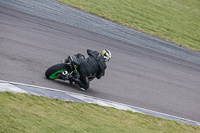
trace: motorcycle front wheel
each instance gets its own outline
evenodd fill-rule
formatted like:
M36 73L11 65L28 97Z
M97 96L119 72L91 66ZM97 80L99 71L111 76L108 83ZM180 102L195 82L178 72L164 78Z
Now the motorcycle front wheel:
M67 64L61 63L59 64L57 64L52 66L46 70L45 75L47 79L58 79L59 74L64 71L69 71L69 66Z

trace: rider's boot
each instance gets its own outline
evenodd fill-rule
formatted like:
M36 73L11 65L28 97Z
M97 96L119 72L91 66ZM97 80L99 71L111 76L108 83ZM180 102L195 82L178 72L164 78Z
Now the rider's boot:
M87 90L84 88L83 88L79 88L83 91Z
M81 90L87 90L83 88L84 86L84 85L80 80L73 77L73 79L72 77L73 81L81 87Z

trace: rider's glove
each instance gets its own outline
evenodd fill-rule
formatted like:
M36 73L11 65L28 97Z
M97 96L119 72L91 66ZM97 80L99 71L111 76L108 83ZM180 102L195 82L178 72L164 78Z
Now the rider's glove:
M71 61L67 58L62 60L61 59L61 63L67 63Z

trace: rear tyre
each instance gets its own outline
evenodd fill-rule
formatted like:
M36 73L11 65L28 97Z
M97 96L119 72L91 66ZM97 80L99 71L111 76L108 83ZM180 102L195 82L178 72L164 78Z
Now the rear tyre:
M67 64L61 63L62 64L57 64L53 66L52 66L46 70L45 75L47 79L58 79L59 74L64 71L69 71L69 66Z

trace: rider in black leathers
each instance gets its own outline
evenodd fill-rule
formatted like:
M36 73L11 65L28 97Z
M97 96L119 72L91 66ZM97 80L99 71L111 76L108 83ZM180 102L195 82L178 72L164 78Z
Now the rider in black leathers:
M73 81L80 86L82 90L86 90L90 87L89 86L88 76L96 74L96 78L99 79L105 74L105 70L107 67L106 62L110 60L111 56L111 52L110 51L106 49L101 52L103 53L100 53L96 51L94 51L87 49L87 54L90 55L86 58L81 54L76 54L77 58L79 59L80 65L78 68L78 69L80 76L80 80L73 78ZM64 62L66 62L69 60L67 59L66 58Z

